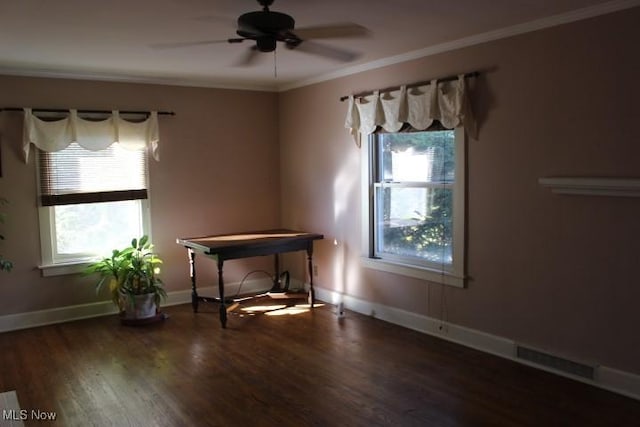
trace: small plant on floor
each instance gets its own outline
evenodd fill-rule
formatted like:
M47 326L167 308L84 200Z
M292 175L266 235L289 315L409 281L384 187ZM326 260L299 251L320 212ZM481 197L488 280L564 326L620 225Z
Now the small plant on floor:
M133 239L130 246L123 249L114 249L111 255L91 264L85 269L85 273L90 274L96 273L100 275L100 280L95 284L98 292L107 284L113 303L123 312L127 312L133 309L137 310L138 296L147 295L155 304L155 309L159 306L161 301L167 297L163 282L157 275L162 261L153 251L153 245L149 242L149 238L145 235L138 239Z

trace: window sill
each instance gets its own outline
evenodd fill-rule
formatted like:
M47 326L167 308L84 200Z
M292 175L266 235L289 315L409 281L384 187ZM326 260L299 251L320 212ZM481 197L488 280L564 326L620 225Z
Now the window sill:
M45 277L67 275L76 274L81 273L90 263L90 261L77 261L73 262L56 264L47 264L38 266L38 268L41 272L41 276Z
M448 272L443 272L426 268L393 262L386 260L365 257L361 257L361 263L364 267L415 278L450 286L461 288L465 288L465 278Z

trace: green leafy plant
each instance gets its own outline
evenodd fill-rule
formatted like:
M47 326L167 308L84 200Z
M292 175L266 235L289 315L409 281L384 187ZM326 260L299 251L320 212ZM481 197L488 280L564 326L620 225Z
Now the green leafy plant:
M10 271L13 267L13 263L10 261L4 258L4 256L0 255L0 271ZM4 224L6 218L6 214L4 212L0 212L0 224ZM8 203L6 199L1 197L0 198L0 205L5 205ZM0 240L4 240L5 239L4 235L0 234Z
M107 284L113 303L123 311L128 300L133 301L135 295L153 294L157 306L167 295L162 281L157 275L162 260L153 251L153 246L146 235L138 239L133 239L130 246L123 249L114 249L111 255L89 265L85 270L86 274L99 274L100 278L96 285L97 293Z

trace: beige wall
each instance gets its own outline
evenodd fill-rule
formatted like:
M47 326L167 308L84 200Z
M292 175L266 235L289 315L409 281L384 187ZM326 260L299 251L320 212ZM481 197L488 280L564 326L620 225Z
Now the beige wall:
M594 362L640 374L640 340L637 328L640 323L638 267L640 263L640 198L558 196L537 184L538 178L552 176L638 177L640 170L639 84L640 67L637 43L640 38L640 8L634 9L420 59L285 92L280 99L281 196L283 225L324 233L328 239L318 245L316 260L319 267L318 285L369 301L436 318L504 337L583 362ZM367 269L360 266L360 154L343 125L347 104L337 101L341 95L476 70L482 71L482 76L470 82L474 109L481 125L478 140L468 140L468 288L458 289Z
M277 134L277 95L272 93L194 88L0 76L0 107L17 106L99 109L153 109L174 111L176 116L160 116L160 163L150 161L151 216L153 241L165 264L161 274L169 291L190 288L190 283L186 251L175 243L176 238L212 233L279 226L279 192ZM36 185L33 155L28 164L24 164L21 153L21 114L4 112L2 116L2 150L3 176L0 180L0 194L11 201L6 210L9 216L3 228L7 240L0 243L1 253L14 261L15 267L11 273L0 273L0 316L104 300L105 296L97 297L91 283L85 277L74 275L43 278L36 267L40 262L40 249L36 203ZM246 271L255 267L264 268L264 261L240 261L227 262L225 279L230 282L239 281ZM201 285L215 285L214 263L201 257L198 272Z

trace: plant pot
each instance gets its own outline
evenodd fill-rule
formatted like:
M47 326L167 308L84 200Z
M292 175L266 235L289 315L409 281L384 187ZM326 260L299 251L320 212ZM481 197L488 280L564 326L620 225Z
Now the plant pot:
M121 294L121 305L124 309L122 315L123 319L147 319L156 316L157 312L157 307L155 301L155 296L152 292L148 294L138 295L132 296Z

